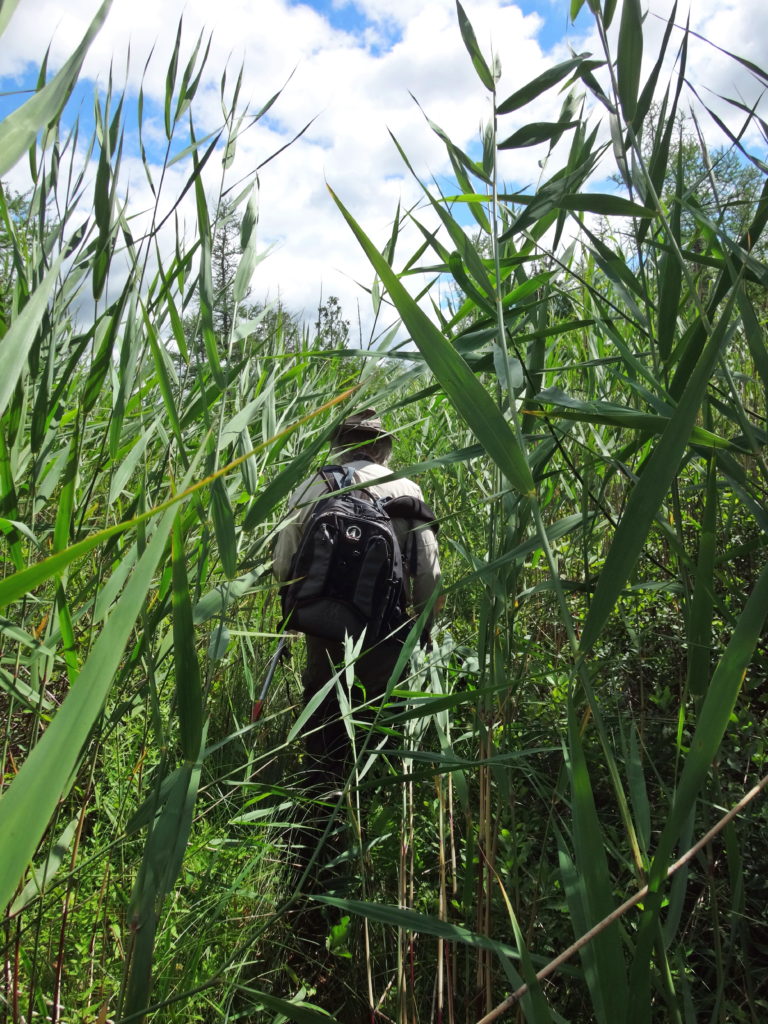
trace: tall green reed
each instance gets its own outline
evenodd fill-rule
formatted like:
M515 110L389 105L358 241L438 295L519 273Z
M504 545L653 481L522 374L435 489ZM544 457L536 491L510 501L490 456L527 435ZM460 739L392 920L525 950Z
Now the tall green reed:
M140 234L120 196L125 104L110 85L97 104L93 190L59 112L85 51L6 128L6 153L30 154L35 176L27 232L14 229L11 322L4 338L0 467L6 552L2 669L5 791L0 802L6 1003L10 1017L118 1011L138 1020L150 1009L180 1020L204 1005L221 1017L269 1012L297 1020L328 1019L310 1003L342 1004L337 992L312 994L310 959L289 930L297 900L278 861L289 851L291 818L299 801L294 669L284 670L290 687L257 730L249 730L246 711L278 626L268 568L270 536L281 501L321 458L335 406L349 389L413 422L402 430L398 471L423 474L439 501L451 623L428 661L415 664L378 721L397 741L371 761L378 733L363 741L335 820L351 822L360 890L325 904L370 922L363 960L348 981L366 994L352 1006L408 1019L477 1020L520 1011L527 1019L676 1020L696 1012L758 1020L759 980L752 952L754 846L741 823L727 830L730 877L687 863L666 883L668 863L708 828L714 806L733 801L761 746L736 705L745 674L760 672L763 617L765 348L762 336L764 188L742 237L730 236L727 219L694 203L674 137L689 38L670 23L643 87L638 6L623 4L617 54L607 44L614 7L594 11L604 55L575 55L505 99L460 6L458 27L495 110L476 156L462 151L436 126L456 173L456 196L424 195L442 236L413 220L426 242L402 259L399 210L383 255L342 207L375 270L374 302L391 299L418 351L380 368L393 339L376 352L321 354L229 318L229 337L216 336L210 259L221 202L202 187L206 166L228 165L243 125L235 87L220 129L200 140L185 128L208 54L200 39L184 63L180 34L170 63L164 107L168 168L177 138L185 138L198 232L162 256L163 182L141 151L158 201L149 232ZM531 193L510 192L499 178L498 152L537 143L549 149L542 180ZM534 973L647 882L641 915L627 906L545 990ZM454 310L435 303L435 324L404 287L423 262L459 296ZM232 300L237 307L256 261L257 190L241 190L243 253ZM554 87L566 90L559 120L505 132L505 121ZM591 177L612 158L626 194L592 191ZM666 87L663 55L679 37L677 64ZM74 930L86 906L93 922L86 947ZM401 829L407 843L395 873L390 853ZM402 817L396 833L382 810L390 802ZM596 122L604 109L613 130L607 143ZM87 202L92 210L83 227L71 218ZM504 998L526 982L531 988L517 1003ZM702 924L700 906L709 900L712 925ZM699 950L717 933L710 962ZM650 111L660 112L647 147ZM196 327L184 318L199 303Z
M4 777L0 809L0 881L4 918L3 1010L15 1021L39 1012L59 1021L79 1012L142 1019L153 1004L185 1006L190 991L209 988L233 957L225 943L213 961L203 945L180 962L174 921L188 899L179 890L199 852L199 795L222 744L241 742L247 727L245 688L232 737L210 728L212 702L231 640L232 602L242 601L241 678L269 655L272 589L264 584L269 535L279 501L301 477L346 389L306 352L288 353L274 335L262 338L241 313L246 288L260 257L257 247L258 190L255 174L232 202L243 207L240 262L233 287L230 336L220 340L212 331L211 249L217 214L240 132L268 112L277 95L254 115L238 107L240 82L222 86L225 109L222 125L201 139L190 116L209 53L201 38L187 54L180 27L169 65L163 109L166 146L159 168L150 162L142 135L143 88L140 92L138 145L155 206L142 220L127 206L122 160L129 144L125 96L109 81L95 101L95 130L88 140L64 108L88 47L109 11L104 4L75 54L49 83L42 70L37 93L2 124L4 170L26 155L33 174L25 221L13 220L4 192L0 200L13 266L2 350L2 508L4 536L2 688ZM182 158L188 171L184 190L194 195L198 218L196 238L183 238L174 217L184 195L168 196L168 169ZM263 848L236 866L245 879L262 873ZM213 202L204 176L216 161L223 168ZM94 919L88 950L77 931L90 912ZM254 632L248 618L264 606L267 628ZM305 453L297 458L291 435L301 423ZM199 306L197 327L185 326L185 315ZM228 902L240 898L236 889L222 897L218 918ZM310 422L327 413L319 432Z
M400 274L337 200L435 382L493 463L484 564L472 555L481 590L476 639L479 674L472 730L480 760L465 841L469 897L459 907L463 925L473 923L473 943L493 934L498 829L514 818L516 779L504 768L503 753L526 731L510 728L520 664L547 659L548 675L567 681L558 736L566 751L559 775L541 794L555 812L546 831L576 937L609 917L617 891L649 882L640 920L615 920L580 950L590 1020L680 1019L693 999L684 951L687 869L675 874L665 915L662 892L674 848L689 845L705 823L700 795L718 782L717 760L728 756L727 728L746 672L764 661L758 646L766 615L762 573L751 574L746 601L715 572L713 544L727 532L717 501L741 504L762 547L762 457L757 439L765 409L761 393L748 412L735 379L745 368L745 339L756 367L765 359L750 307L765 283L765 268L755 251L765 224L765 189L755 196L749 229L740 237L729 237L723 210L705 213L691 200L681 148L672 161L679 100L685 80L688 36L683 28L669 85L663 85L666 54L676 29L674 11L646 82L642 82L643 35L639 6L629 0L622 5L617 50L611 51L608 30L616 5L593 9L604 54L575 56L498 102L496 66L486 61L461 6L457 5L460 30L478 76L493 98L494 112L478 158L464 152L441 131L461 191L447 198L424 186L425 201L444 228L444 240L425 231L438 267L462 298L437 329L404 287L404 276L417 270L423 246ZM614 669L603 653L620 624L627 623L626 643L636 634L630 596L644 591L670 595L688 651L687 682L672 699L676 722L666 746L647 733L647 708L621 713ZM531 193L506 192L498 180L496 152L535 144L549 149L544 165L559 167ZM510 961L491 944L476 954L476 988L466 1016L489 1015ZM557 85L568 89L558 122L529 124L504 138L499 123ZM551 1019L552 1012L531 974L523 933L513 926L518 958L532 986L521 1007L528 1020ZM592 192L590 181L611 155L625 194ZM707 235L708 249L694 251L682 234L683 213ZM534 646L525 631L536 608L545 609L544 644ZM713 636L715 602L728 622L726 641ZM651 110L662 112L649 149L643 144ZM607 109L612 141L600 143L598 115ZM467 231L465 208L480 229L481 244ZM419 928L441 935L442 924L433 916ZM745 949L744 977L753 978L754 965ZM369 905L357 911L380 920L383 912ZM577 243L562 245L566 230L579 232ZM521 864L505 866L519 879ZM566 999L579 1006L572 985ZM647 790L657 794L652 813Z

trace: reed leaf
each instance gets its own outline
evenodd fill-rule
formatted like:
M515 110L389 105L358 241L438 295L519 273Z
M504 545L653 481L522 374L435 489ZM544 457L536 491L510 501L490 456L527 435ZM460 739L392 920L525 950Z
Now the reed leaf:
M515 488L526 494L533 490L533 482L525 455L521 449L509 425L466 363L450 345L410 296L393 271L335 195L331 192L336 203L391 297L404 323L435 376L458 411L488 453Z
M735 327L730 318L735 300L732 296L714 330L664 433L646 463L642 476L631 492L626 509L617 529L586 619L580 642L581 650L586 652L593 646L635 565L653 519L678 470L684 447L692 429L712 372L728 337Z
M622 0L621 16L617 54L617 75L619 100L626 120L631 122L636 114L643 53L642 11L639 0Z
M597 401L587 402L576 399L553 387L541 393L531 400L538 403L555 405L558 409L558 415L566 419L633 429L655 435L664 433L672 417L640 412L634 409L618 407L611 403ZM731 449L735 447L733 442L699 426L692 426L689 443L704 447ZM536 410L528 410L528 414L533 416L540 415Z
M283 1019L287 1021L292 1021L296 1024L322 1024L329 1021L335 1024L335 1019L325 1011L309 1002L303 1001L290 1001L257 989L243 987L242 991L246 992L254 998L255 1002L268 1010L277 1014L275 1020Z
M574 708L570 706L568 718L569 755L568 767L571 789L571 809L573 825L573 838L576 855L575 865L580 877L583 923L589 928L607 916L612 911L611 884L602 832ZM591 991L596 1018L603 1024L623 1021L627 1003L627 981L617 923L603 932L582 952L586 978Z
M466 928L434 917L408 909L390 905L376 904L350 899L344 899L327 895L319 895L314 897L320 902L380 923L401 928L421 934L430 935L482 949L486 949L496 954L499 958L518 959L520 954L515 947L473 932ZM531 956L534 963L542 958Z
M237 540L233 512L225 481L221 478L216 478L211 485L211 515L223 569L227 579L231 580L235 578L237 567Z
M68 823L55 842L50 852L40 866L33 871L32 876L12 904L7 915L12 918L17 915L23 910L35 899L43 895L47 886L61 868L70 852L77 830L79 819L75 818Z
M458 22L462 38L478 77L489 92L495 92L495 82L494 77L478 45L474 31L461 3L457 0L456 5Z
M172 533L173 592L173 636L177 710L182 754L186 760L193 761L198 755L202 740L203 717L202 694L199 664L194 642L193 615L185 559L185 550L180 513L176 513Z
M152 826L132 898L131 917L132 946L128 962L128 974L122 1013L127 1017L134 1015L141 1021L151 1002L153 957L158 924L163 902L170 891L180 871L191 828L202 768L201 762L185 761L170 785L167 798Z
M9 901L45 830L59 800L69 789L84 744L101 711L167 541L175 513L171 509L161 517L143 554L64 702L40 740L29 753L18 774L0 798L0 905Z
M0 350L0 417L4 414L12 398L25 366L47 308L48 301L56 285L57 279L63 260L61 253L54 261L18 316L14 321L3 338L3 344Z
M5 175L33 144L38 132L47 125L56 123L75 84L87 52L103 24L111 7L112 0L104 0L88 27L82 41L57 74L32 97L10 114L5 117L0 125L0 177ZM2 14L8 5L4 4Z
M707 473L704 508L699 535L699 547L695 581L688 621L688 665L687 682L689 691L695 696L700 697L706 692L710 671L712 643L712 625L714 605L717 511L718 505L717 471L714 460L710 460Z
M579 125L578 121L548 123L542 122L529 124L518 130L498 144L498 149L502 150L528 147L548 142L554 145L560 138L564 131L575 128Z
M497 106L496 113L501 116L522 108L551 88L556 85L575 72L590 54L582 53L547 70L520 88Z
M0 6L0 35L4 32L14 13L18 5L19 0L3 0L3 2Z

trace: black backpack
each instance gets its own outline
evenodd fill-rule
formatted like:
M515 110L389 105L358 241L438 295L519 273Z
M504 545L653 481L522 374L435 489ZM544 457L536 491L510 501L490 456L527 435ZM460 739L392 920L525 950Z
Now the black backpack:
M402 556L392 522L393 517L423 520L437 530L433 512L425 503L411 496L378 499L363 487L341 494L331 493L315 502L305 523L302 537L291 564L289 582L280 590L285 627L328 640L343 641L345 634L357 639L366 628L368 641L374 642L387 635L407 621L405 576ZM354 484L354 468L331 465L319 471L330 493L341 490ZM413 537L410 572L415 572L416 543Z

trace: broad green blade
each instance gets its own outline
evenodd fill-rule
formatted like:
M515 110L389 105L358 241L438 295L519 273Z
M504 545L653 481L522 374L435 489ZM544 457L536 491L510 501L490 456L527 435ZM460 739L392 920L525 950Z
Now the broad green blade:
M672 251L664 251L659 266L659 288L657 334L660 355L664 363L668 363L677 330L677 322L680 305L683 278L681 262L677 254ZM668 220L673 240L678 248L681 244L681 202L675 197ZM683 189L683 162L681 148L678 158L676 195L681 196Z
M227 578L232 581L235 577L237 566L237 540L233 512L227 489L226 483L222 478L218 478L211 484L211 496L210 509L223 570Z
M192 612L194 625L199 625L216 616L222 615L229 605L254 589L261 576L260 572L252 572L240 578L217 585L214 589L205 594L195 605Z
M644 466L642 475L631 491L624 514L615 532L581 636L580 647L585 652L591 649L612 611L637 561L654 518L678 470L683 453L694 424L712 372L733 326L731 316L734 300L732 296L689 380L684 392L667 428Z
M0 0L0 35L4 32L11 19L14 12L18 5L19 0Z
M533 480L525 457L509 424L466 363L418 306L378 251L332 191L331 194L386 288L413 340L456 409L494 461L515 488L526 495L534 490Z
M510 113L527 105L534 99L561 81L577 69L588 55L585 53L550 68L518 90L499 105L496 111L499 116Z
M7 116L0 124L0 177L4 176L33 144L38 132L45 126L56 122L75 84L88 49L104 23L113 0L104 0L88 28L80 44L55 77L20 107ZM0 30L6 17L6 3L0 12Z
M200 241L199 270L199 293L201 326L205 350L211 372L217 385L223 389L225 382L219 355L219 342L214 332L213 313L215 302L211 262L212 244L210 216L201 174L202 169L209 152L207 151L202 162L198 157L197 151L193 151L194 184Z
M157 336L156 330L148 315L147 311L143 308L142 310L146 331L154 361L159 386L165 408L168 421L182 453L186 450L171 378L170 378L167 354Z
M457 0L457 13L460 31L466 48L470 56L476 72L484 86L491 92L495 92L495 84L493 75L479 47L474 31L461 3Z
M242 255L237 270L233 287L233 301L236 307L244 299L250 286L251 279L258 261L256 225L258 221L258 184L255 184L250 195L241 227L241 241Z
M629 122L634 118L638 97L643 51L643 18L640 0L622 0L622 10L618 43L617 62L618 93L625 119Z
M33 345L50 296L54 288L64 255L60 253L20 313L13 321L10 328L4 336L0 348L0 416L4 414L26 365L29 353Z
M124 303L132 283L130 276L122 297L108 312L98 320L94 329L94 346L96 350L82 394L81 403L84 411L89 412L96 403L107 375L112 364L112 354L118 327L124 308Z
M186 560L181 519L181 513L177 513L172 530L173 627L174 665L176 685L177 710L182 754L189 762L198 756L202 739L202 692L199 664L195 644L192 608L186 566Z
M173 125L171 111L179 60L182 39L183 21L183 15L179 20L176 33L175 43L169 59L166 75L164 106L164 121L166 138L170 141L172 137L172 129Z
M60 552L68 547L70 540L70 533L75 502L75 492L78 466L80 459L80 436L79 423L77 420L72 435L59 495L53 534L53 552Z
M19 914L33 900L44 893L47 886L61 868L62 864L70 855L70 850L76 834L79 821L78 817L72 819L55 842L49 854L41 866L34 870L30 879L12 905L9 911L9 918Z
M590 212L604 216L651 217L655 215L655 210L632 202L622 197L598 193L580 193L576 194L565 194L559 197L557 201L560 208L575 212Z
M133 948L127 962L128 974L123 1012L125 1016L139 1013L150 1004L152 988L152 973L156 934L163 902L171 890L180 870L189 839L203 762L187 760L174 775L167 797L147 839L142 863L134 889L131 912Z
M260 1003L271 1012L275 1012L278 1016L273 1019L276 1021L284 1018L297 1024L329 1024L336 1024L336 1019L322 1009L306 1001L294 1002L254 989L246 989L251 998Z
M351 899L343 899L318 894L315 898L322 903L327 904L374 921L422 934L430 935L475 947L492 951L502 958L519 959L519 953L515 947L476 933L467 928L412 910L382 903L377 904ZM532 961L542 963L544 958L540 956L531 956Z
M641 844L643 855L647 858L650 847L651 837L651 812L643 765L637 726L633 721L631 725L629 752L627 759L627 765L628 787L638 838Z
M583 908L586 926L591 928L614 910L611 878L606 857L603 833L597 810L574 708L571 701L569 707L568 726L570 762L569 767L572 801L571 806L576 867L583 882ZM603 1024L618 1024L623 1020L627 995L627 981L618 922L600 933L581 953L597 1019Z
M129 638L152 583L156 567L165 547L175 513L170 509L160 519L148 545L94 645L78 677L49 726L26 758L19 772L0 798L0 904L5 905L11 898L47 826L59 800L68 790L89 732L102 710Z
M765 392L768 397L768 351L766 347L764 330L760 323L754 307L747 293L747 289L739 285L738 292L739 309L750 352Z
M531 147L546 142L554 143L559 140L564 131L577 127L580 122L573 121L569 122L542 122L529 124L520 129L498 144L497 149L502 150Z
M670 422L670 417L617 406L612 403L596 401L585 402L572 397L556 388L551 388L537 395L532 401L558 406L558 415L564 418L578 421L603 424L655 434L663 434ZM727 449L734 449L734 443L711 432L702 427L693 426L690 435L690 443L698 446ZM526 410L531 416L542 415L535 410Z
M656 96L656 89L660 73L665 63L665 58L669 41L673 30L676 26L677 1L674 0L661 45L658 47L656 61L639 98L635 114L633 129L638 136L641 132L642 124ZM663 115L659 122L663 124ZM664 133L658 132L657 137Z
M716 536L718 497L716 464L712 458L708 467L704 513L701 522L699 536L699 548L694 589L690 608L688 626L688 664L687 679L689 692L699 698L706 692L711 668L712 628L716 582L715 577L715 560L717 545Z

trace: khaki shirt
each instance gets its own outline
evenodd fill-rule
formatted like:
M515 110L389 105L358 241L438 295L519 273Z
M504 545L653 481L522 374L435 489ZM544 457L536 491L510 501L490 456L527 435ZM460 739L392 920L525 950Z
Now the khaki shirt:
M423 522L399 518L391 520L404 558L404 569L410 585L409 598L417 613L421 611L440 581L440 572L437 541L434 531L424 527ZM326 484L319 475L315 474L298 487L289 498L287 515L279 530L274 549L273 573L280 582L289 579L291 562L300 542L304 525L310 513L312 502L329 493ZM346 458L342 455L337 464L355 468L354 481L364 485L373 496L380 498L410 496L423 500L421 488L411 480L403 478L377 484L369 483L392 474L390 469L366 459ZM416 573L411 575L411 554L414 541L416 546Z

